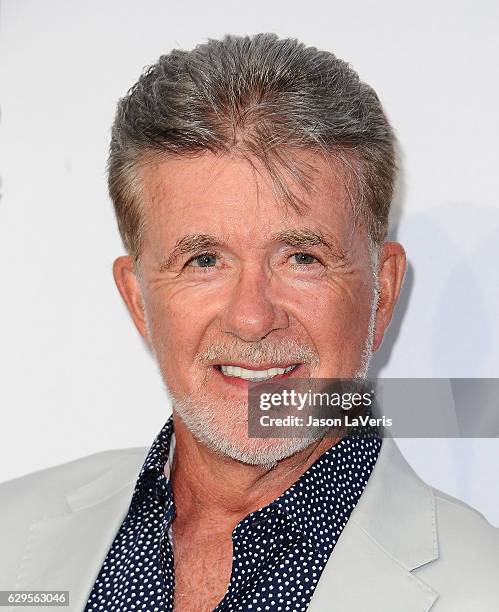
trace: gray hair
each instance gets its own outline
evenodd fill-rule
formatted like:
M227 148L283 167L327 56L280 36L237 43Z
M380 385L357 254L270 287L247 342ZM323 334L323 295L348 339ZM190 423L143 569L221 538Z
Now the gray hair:
M305 150L320 154L330 163L339 161L351 181L356 212L365 215L371 247L380 245L386 236L396 170L393 133L376 94L370 86L362 82L351 67L331 53L306 46L294 38L280 39L276 34L262 33L250 37L227 35L221 40L211 40L188 51L174 49L145 70L137 82L119 102L113 126L108 165L108 184L124 246L135 262L139 262L145 224L137 169L139 165L158 157L195 156L207 151L217 154L237 153L260 162L271 178L275 195L299 211L303 201L289 188L289 178L307 191L313 190L314 167L310 164L298 161L292 151Z

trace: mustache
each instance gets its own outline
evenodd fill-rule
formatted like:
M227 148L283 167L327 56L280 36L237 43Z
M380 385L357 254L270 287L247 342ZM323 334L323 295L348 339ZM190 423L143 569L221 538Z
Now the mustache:
M242 361L255 363L264 362L297 362L315 365L319 360L316 351L309 346L289 338L278 342L265 340L248 343L235 338L233 340L214 343L206 348L196 356L196 361L203 363L225 363L233 361Z

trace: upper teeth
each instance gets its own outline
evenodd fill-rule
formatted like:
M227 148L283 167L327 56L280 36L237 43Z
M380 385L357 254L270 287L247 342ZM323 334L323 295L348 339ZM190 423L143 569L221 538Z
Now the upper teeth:
M223 374L227 376L233 376L252 381L259 381L268 379L278 375L286 373L294 369L297 365L292 365L285 368L281 368L277 367L264 370L252 370L243 368L238 366L226 365L221 365L220 367Z

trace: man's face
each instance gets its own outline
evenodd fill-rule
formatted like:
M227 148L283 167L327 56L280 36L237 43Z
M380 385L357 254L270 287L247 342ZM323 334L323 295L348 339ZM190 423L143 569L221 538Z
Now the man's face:
M353 377L365 369L366 354L370 351L375 284L365 225L355 216L341 171L333 172L321 158L308 156L318 170L313 193L300 195L306 206L299 213L276 200L269 178L246 160L207 153L199 157L157 161L141 170L145 207L146 228L141 264L139 312L132 312L137 326L155 353L165 381L180 415L197 437L210 444L214 435L227 452L240 458L271 448L269 440L249 440L247 432L247 379L278 375L292 377ZM274 439L273 447L286 444Z

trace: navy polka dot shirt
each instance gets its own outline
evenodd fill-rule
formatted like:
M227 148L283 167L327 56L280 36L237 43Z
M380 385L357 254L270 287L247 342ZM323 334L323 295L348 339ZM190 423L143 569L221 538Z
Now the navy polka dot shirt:
M347 436L324 453L290 488L268 505L247 515L233 530L233 558L231 578L225 595L214 611L305 611L311 601L314 589L340 535L367 482L378 456L382 440L375 434L370 436ZM168 477L172 446L173 422L171 416L152 445L138 478L129 510L115 538L94 584L84 611L126 612L130 611L161 612L173 611L174 571L171 525L175 515L172 486Z

